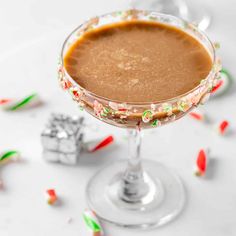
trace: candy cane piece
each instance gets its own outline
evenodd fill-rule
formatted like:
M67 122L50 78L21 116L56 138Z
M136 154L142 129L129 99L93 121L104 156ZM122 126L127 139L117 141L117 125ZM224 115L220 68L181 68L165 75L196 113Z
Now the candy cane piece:
M201 176L205 175L207 168L208 159L207 152L203 149L201 149L198 154L196 164L195 171L195 175L197 176Z
M32 94L23 98L18 101L16 100L4 99L0 100L3 102L1 104L0 102L1 107L5 110L10 111L14 111L25 108L29 106L33 106L34 105L39 104L40 100L39 101L39 96L35 93Z
M190 112L189 115L193 118L199 121L203 121L204 119L204 115L200 113L196 112Z
M56 192L54 189L49 189L47 190L46 191L46 195L47 203L50 205L56 204L54 203L58 200Z
M104 235L103 232L103 230L99 222L97 216L96 218L96 214L93 211L89 210L85 210L83 214L83 218L90 232L93 236L100 236Z
M229 122L226 120L223 121L219 123L221 124L219 124L217 129L219 134L222 135L224 135L228 129L229 125Z
M88 151L93 152L94 152L104 148L113 143L114 139L112 135L111 135L107 137L98 143L92 148Z
M223 80L219 80L217 84L212 88L211 93L214 93L223 85L224 81Z
M0 164L4 163L9 160L13 158L15 158L19 157L20 153L18 151L14 150L9 150L11 151L7 151L0 154Z

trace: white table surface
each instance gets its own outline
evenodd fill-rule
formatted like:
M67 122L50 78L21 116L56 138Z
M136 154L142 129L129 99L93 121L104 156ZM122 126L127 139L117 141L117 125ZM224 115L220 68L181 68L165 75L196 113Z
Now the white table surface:
M1 31L0 44L0 97L11 97L22 96L36 90L45 101L45 105L39 108L23 112L8 113L0 111L0 149L19 149L22 154L22 161L18 163L12 163L0 168L0 178L4 181L5 189L0 191L0 236L47 236L51 235L64 236L86 236L87 232L81 216L82 212L86 208L85 187L90 177L99 169L107 163L127 154L127 150L125 138L125 131L101 123L90 117L84 112L80 113L86 117L87 123L94 124L98 131L90 130L88 136L99 137L99 131L105 134L112 134L117 138L114 146L94 154L83 154L78 165L71 167L55 164L46 163L41 156L40 133L51 112L64 112L70 114L79 114L78 108L67 95L62 92L58 86L56 78L56 67L58 54L64 38L77 24L92 16L118 9L124 9L129 4L124 0L49 1L43 0L10 0L6 1L0 0L0 27ZM209 116L213 124L227 118L231 123L232 133L225 137L220 137L213 131L212 127L197 122L188 117L170 125L145 133L142 152L144 157L161 161L178 172L186 186L188 200L185 209L178 219L165 226L155 230L147 231L136 231L119 228L108 224L103 224L107 236L134 236L139 235L154 236L158 235L165 236L211 236L225 236L236 235L236 102L235 85L229 94L221 98L212 99L203 109ZM222 48L220 52L225 67L236 77L235 63L236 59L236 38L235 15L236 5L234 0L209 0L204 2L210 7L213 18L213 24L208 32L212 39L221 42ZM193 174L193 167L197 151L202 147L210 147L212 156L215 160L207 179L196 178ZM61 206L51 207L46 204L43 192L48 188L55 188L62 201ZM73 220L70 225L66 222L70 216Z

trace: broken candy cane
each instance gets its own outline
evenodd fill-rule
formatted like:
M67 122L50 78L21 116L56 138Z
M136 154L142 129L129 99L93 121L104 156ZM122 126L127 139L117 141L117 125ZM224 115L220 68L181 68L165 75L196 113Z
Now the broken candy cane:
M56 204L54 203L56 202L58 198L57 199L56 191L53 189L49 189L47 190L46 191L46 195L47 203L50 205Z
M11 151L5 151L7 152L0 153L0 164L4 163L9 160L13 158L17 158L21 155L20 154L18 151L14 150L9 150Z
M221 124L218 125L217 130L220 135L224 135L228 129L229 125L229 122L226 120L223 121L219 123Z
M106 147L112 143L113 143L114 139L112 135L109 136L105 138L101 141L96 144L91 148L89 148L90 153L91 152L94 152Z
M85 210L83 214L83 218L91 234L91 235L96 236L100 236L104 235L103 232L102 228L95 213L93 211L89 210Z
M204 119L204 115L198 112L190 112L189 115L193 118L199 121L203 121Z
M9 111L17 111L17 110L26 108L30 106L38 105L40 102L40 100L38 94L34 93L30 95L18 100L14 99L1 99L0 101L0 105L2 108L3 109Z
M207 151L206 151L203 149L201 149L198 154L196 162L195 171L195 175L197 176L201 176L205 175L207 169L208 159Z

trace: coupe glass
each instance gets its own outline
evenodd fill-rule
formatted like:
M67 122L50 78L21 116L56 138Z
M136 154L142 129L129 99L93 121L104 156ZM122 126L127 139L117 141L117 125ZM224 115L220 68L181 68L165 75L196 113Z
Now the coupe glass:
M96 17L84 23L74 30L67 38L64 43L61 53L61 60L59 64L59 81L62 87L69 92L75 102L94 117L108 124L127 129L129 136L129 153L127 153L128 159L121 160L110 164L98 172L88 183L86 193L89 207L103 220L125 227L136 228L144 228L158 226L165 224L175 218L181 211L185 202L185 193L183 185L180 179L176 174L159 162L148 160L141 160L140 154L141 144L141 130L145 129L158 127L169 123L179 119L185 115L199 104L203 104L209 97L212 88L216 82L221 68L219 60L216 59L214 46L204 33L194 26L181 19L172 16L151 11L131 10L111 13ZM131 20L153 21L177 27L191 35L201 42L208 51L212 59L213 65L211 70L207 77L203 79L199 85L190 91L177 97L168 100L133 103L131 102L119 102L99 96L89 91L82 87L73 80L67 72L64 66L63 61L65 54L72 44L86 32L104 25L124 21L133 21Z

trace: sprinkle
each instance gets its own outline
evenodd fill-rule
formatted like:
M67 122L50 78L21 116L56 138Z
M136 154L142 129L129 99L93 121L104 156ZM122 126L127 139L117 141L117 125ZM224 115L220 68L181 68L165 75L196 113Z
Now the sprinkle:
M80 101L81 95L81 91L76 87L70 87L69 90L70 94L71 94L73 99L76 101Z
M191 117L199 121L203 121L204 119L204 115L197 112L191 112L189 113L190 117Z
M103 231L101 226L96 215L93 211L87 210L85 210L83 214L83 218L90 232L94 235L101 236L103 235ZM96 234L97 233L99 234Z
M32 94L23 98L19 100L2 99L1 101L6 101L1 103L0 102L1 107L5 110L10 111L14 111L26 108L30 106L34 106L39 104L40 102L39 96L35 93Z
M112 135L111 135L107 137L95 145L96 146L92 148L91 147L90 152L94 152L104 148L113 143L114 139Z
M157 119L152 122L152 127L156 127L161 125L161 122Z
M205 175L207 167L207 162L208 160L206 152L204 149L201 149L198 154L197 158L196 165L195 175L197 176L201 176Z
M127 111L127 108L119 108L118 111L123 112Z
M224 135L228 129L229 125L229 122L226 120L222 121L218 126L218 132L220 135Z
M151 121L153 117L153 111L151 110L147 110L143 112L142 117L142 121L145 123L147 123Z
M101 118L102 114L103 114L103 110L104 108L102 104L96 100L95 100L93 104L94 111L95 115L99 118Z
M184 112L186 112L191 106L189 103L183 100L180 100L178 103L178 110Z
M1 154L0 155L0 163L3 163L10 159L19 157L19 155L20 155L18 151L14 150L10 150L10 151L5 152Z
M62 79L59 81L61 86L63 90L66 90L72 87L72 83L68 80L66 79Z
M103 107L103 109L101 113L101 115L105 117L110 113L110 109L106 107Z
M46 192L46 195L47 203L50 205L56 204L55 203L57 200L58 199L56 193L54 189L48 189Z

